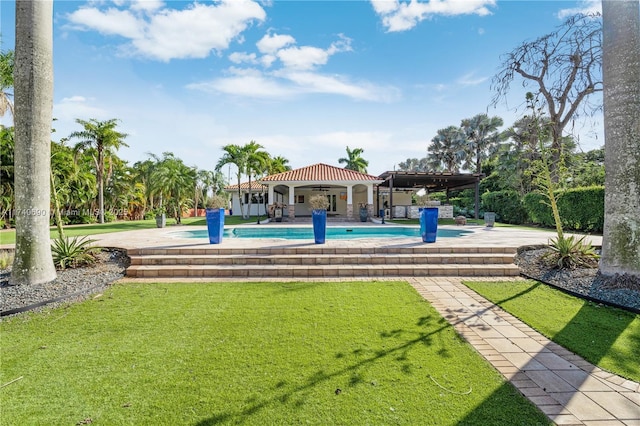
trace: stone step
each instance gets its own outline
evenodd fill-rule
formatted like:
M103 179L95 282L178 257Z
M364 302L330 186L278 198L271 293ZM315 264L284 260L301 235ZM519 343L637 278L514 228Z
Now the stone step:
M132 249L128 250L128 255L132 257L137 256L218 256L243 255L377 255L430 254L514 254L518 251L516 247L443 247L424 245L401 247L330 247L312 244L308 246L297 247L245 248L203 247L193 248L152 248Z
M472 265L458 264L416 265L412 264L402 265L379 264L381 265L277 265L273 266L255 265L131 265L127 270L127 277L136 278L193 278L197 277L220 278L311 278L334 277L352 277L356 278L381 277L434 276L516 276L520 273L518 267L513 264L492 264Z
M311 255L305 254L275 255L267 254L261 255L257 254L207 255L139 255L131 256L131 265L284 265L368 265L372 266L379 265L428 265L463 264L477 265L488 264L508 264L513 263L514 255L498 253L494 254L464 253L434 254L416 253L414 254L325 254Z

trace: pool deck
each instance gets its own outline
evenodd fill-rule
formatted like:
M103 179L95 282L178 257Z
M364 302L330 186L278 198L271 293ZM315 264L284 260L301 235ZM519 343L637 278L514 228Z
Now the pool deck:
M602 370L548 339L519 320L464 286L459 278L445 277L405 277L407 281L498 371L557 425L640 426L640 384ZM549 243L556 233L506 227L488 228L481 226L464 226L464 230L473 230L472 234L451 238L439 238L432 245L442 247L516 247ZM190 226L170 226L166 228L93 235L100 246L125 248L210 247L206 239L183 238L177 235L181 231L207 228ZM326 247L410 247L425 244L415 238L398 238L372 239L326 240ZM303 247L316 245L310 240L257 239L225 238L220 246L230 248ZM354 278L319 278L297 279L268 278L252 279L173 278L131 279L124 278L125 282L172 282L267 281L350 281ZM602 237L592 235L588 240L595 245L601 245ZM339 225L363 226L352 222ZM454 225L441 228L461 229ZM262 226L278 226L291 224L271 224Z
M462 229L474 232L458 237L439 238L432 245L439 247L516 247L541 244L547 244L551 238L555 237L555 232L531 230L507 227L462 226L448 225L439 227L443 229ZM200 230L206 230L205 226L170 226L165 228L161 228L96 235L91 237L97 239L97 244L106 247L118 247L127 249L136 248L189 247L210 246L206 238L187 238L179 236L180 232ZM418 238L406 238L361 238L350 240L338 240L326 239L325 247L410 247L425 244ZM312 240L258 239L232 238L224 238L220 247L229 248L255 248L316 246ZM333 222L327 226L371 226L376 224L365 224L350 222L343 223ZM309 224L295 225L279 223L275 224L251 225L256 227L277 226L310 226ZM588 239L595 245L601 245L602 237L589 235ZM387 224L386 226L403 226L399 225Z

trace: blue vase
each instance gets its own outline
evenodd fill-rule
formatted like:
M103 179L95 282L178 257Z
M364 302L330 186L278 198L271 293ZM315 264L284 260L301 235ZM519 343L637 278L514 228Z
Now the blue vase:
M206 209L206 220L208 231L209 240L211 244L220 244L222 241L224 229L224 223L225 209L221 208L214 209Z
M326 235L326 226L327 210L318 210L314 209L312 212L312 219L314 235L314 239L316 244L324 244Z
M438 218L438 207L428 207L420 210L420 224L422 241L426 243L433 243L436 241Z

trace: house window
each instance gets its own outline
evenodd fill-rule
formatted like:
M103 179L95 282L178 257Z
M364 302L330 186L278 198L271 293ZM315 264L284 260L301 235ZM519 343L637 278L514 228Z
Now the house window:
M297 197L297 201L295 201L299 204L303 204L304 202L304 195L298 195Z

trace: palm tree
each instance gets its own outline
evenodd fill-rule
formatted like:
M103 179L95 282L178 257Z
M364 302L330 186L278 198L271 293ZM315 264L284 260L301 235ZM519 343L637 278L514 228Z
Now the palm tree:
M145 200L142 206L141 216L144 217L147 209L152 209L155 207L154 200L154 194L151 182L151 175L156 164L159 160L159 158L152 154L148 154L154 158L134 163L133 168L133 179L136 184L142 185L145 196Z
M10 280L17 285L39 284L54 280L56 276L51 249L49 226L50 194L50 162L53 95L53 1L18 1L15 5L16 26L14 83L16 98L14 121L15 125L15 151L14 155L15 175L16 241L14 261Z
M346 149L347 157L339 158L338 160L339 164L346 163L345 169L353 170L358 172L367 173L367 169L369 162L361 157L361 154L365 151L361 148L356 148L352 150L347 146Z
M11 99L13 95L10 91L14 84L13 69L14 71L14 51L9 50L5 52L0 52L0 117L4 116L8 110L9 111L13 120L14 112L13 103Z
M415 158L408 158L407 160L398 164L399 170L403 171L407 171L428 172L428 163L427 158L423 158L419 159Z
M432 139L431 144L428 148L428 157L429 164L433 169L438 170L444 169L449 172L458 172L460 164L464 162L466 155L464 148L464 136L462 130L458 127L454 126L450 126L444 129L439 129L436 136Z
M605 216L600 271L605 275L627 274L640 281L640 239L637 234L640 227L640 194L638 190L640 186L640 121L640 62L640 13L637 1L602 0L604 45L603 54L604 75L605 175Z
M291 168L288 164L289 160L281 156L275 156L277 157L270 158L267 172L269 175L276 174L291 170Z
M15 150L14 141L14 127L7 128L0 125L0 219L8 221L12 212L14 211L14 154Z
M67 140L63 139L58 143L52 142L51 147L52 154L51 159L52 174L55 182L57 195L62 207L70 213L69 221L79 221L82 216L91 209L91 202L96 198L97 192L97 183L95 173L92 169L91 164L93 160L85 156L76 157L72 149L64 144ZM74 216L79 216L76 218L71 218Z
M180 224L182 212L187 206L192 201L189 196L195 184L196 176L196 169L185 165L182 160L178 158L171 152L165 152L160 160L154 168L151 177L153 191L161 196L161 203L166 203L168 209L172 210L176 223Z
M482 161L486 160L490 154L495 153L495 150L501 139L501 135L497 129L504 124L502 118L495 116L490 118L487 114L481 113L471 118L463 119L461 123L461 127L466 138L467 162L466 167L470 166L470 160L475 159L475 173L482 173Z
M84 127L84 130L71 133L69 138L80 139L74 148L75 153L84 152L90 154L94 161L98 183L98 190L100 223L104 223L104 177L105 161L110 159L111 155L122 146L129 146L122 140L128 136L115 130L118 120L112 119L105 121L99 121L95 119L91 119L87 121L80 119L76 119L76 122Z
M241 178L246 169L247 161L247 152L240 146L236 144L228 144L222 148L225 152L216 165L216 170L219 172L224 165L231 164L235 165L238 168L236 173L237 179L238 195L241 213L244 219L243 200L241 190Z
M249 176L249 191L247 213L247 219L250 215L252 202L252 177L262 175L267 169L269 158L269 154L265 151L263 151L263 146L252 140L242 148L247 152L246 174Z

